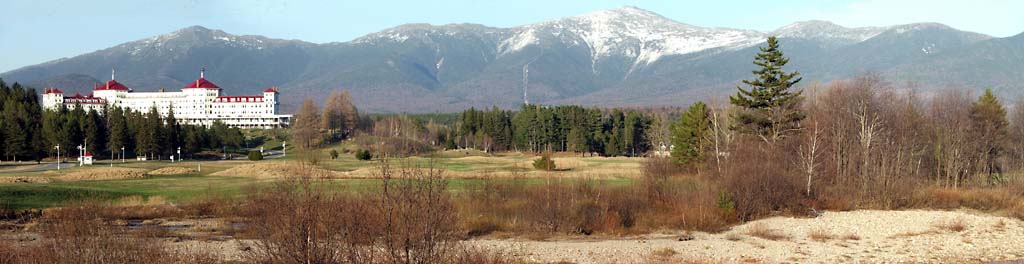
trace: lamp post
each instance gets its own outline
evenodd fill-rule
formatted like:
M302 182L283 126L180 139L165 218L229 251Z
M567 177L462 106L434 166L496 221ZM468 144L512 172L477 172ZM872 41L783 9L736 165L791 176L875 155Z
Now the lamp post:
M179 147L181 146L177 147L177 150L178 162L182 162L181 161L183 158L181 154L181 147Z
M84 149L82 145L78 145L77 148L79 151L79 155L78 159L80 164L79 165L80 167L84 165L84 161L83 156L84 156L83 151Z
M122 163L126 163L125 162L124 158L125 154L124 152L125 148L123 145L121 148L121 153L120 151L122 162Z
M57 169L59 172L60 168L60 164L61 162L60 155L60 149L59 145L56 145L55 147L57 151Z

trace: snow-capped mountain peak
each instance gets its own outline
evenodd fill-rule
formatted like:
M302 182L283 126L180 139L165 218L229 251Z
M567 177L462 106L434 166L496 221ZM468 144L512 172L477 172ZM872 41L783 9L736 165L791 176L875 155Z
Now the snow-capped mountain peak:
M771 33L776 36L782 38L795 38L812 40L830 42L860 42L871 38L889 29L885 27L867 27L849 28L838 25L828 21L814 20L798 22L785 26Z
M596 63L600 60L613 56L633 59L636 65L649 64L664 56L685 54L723 47L740 47L759 42L763 39L763 34L755 31L720 28L708 28L684 24L643 9L629 6L616 9L596 11L583 15L518 27L514 29L515 34L502 43L499 49L504 53L513 52L538 42L546 36L540 34L555 35L564 39L568 38L577 41L581 40L591 51L592 62ZM567 32L572 36L560 36Z

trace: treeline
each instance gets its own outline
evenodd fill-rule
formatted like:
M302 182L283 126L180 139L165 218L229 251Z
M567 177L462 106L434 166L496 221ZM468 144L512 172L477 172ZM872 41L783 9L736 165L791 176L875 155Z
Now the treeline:
M245 140L240 129L217 122L209 127L178 124L172 109L167 117L162 117L154 106L148 113L126 111L117 107L86 111L81 107L63 107L53 110L44 110L34 89L27 89L16 83L9 87L0 80L0 97L4 103L0 106L4 155L7 160L30 160L39 161L46 157L56 155L56 146L60 146L61 156L76 152L78 146L86 146L88 151L98 157L127 157L144 156L155 159L175 155L180 146L182 155L190 156L204 150L219 150L225 148L239 148Z
M675 123L672 131L673 159L700 174L713 175L723 186L729 202L734 202L740 217L746 219L778 210L792 209L807 205L808 200L826 204L850 203L880 208L900 208L906 206L916 191L934 186L951 188L997 186L1008 182L1008 170L1024 168L1024 101L1018 100L1010 123L1006 107L988 90L977 98L962 90L942 91L927 99L912 91L896 89L877 75L865 75L851 80L837 81L824 86L812 85L802 90L791 89L800 79L797 72L787 73L781 69L787 61L773 37L753 62L761 68L755 71L755 78L744 82L748 88L738 88L739 92L730 98L729 104L694 103Z
M45 146L41 139L41 133L42 127L40 121L43 115L39 98L34 89L26 88L17 83L9 86L0 78L0 129L0 148L3 152L4 159L13 161L20 160L31 160L40 161L45 155Z
M108 155L129 157L142 156L152 159L162 159L176 154L179 147L183 156L191 157L204 150L222 150L226 148L239 149L245 140L240 128L232 128L221 122L215 122L209 127L179 124L172 109L165 118L159 114L156 107L152 107L149 112L127 111L118 107L104 109L102 113L95 110L84 111L82 107L61 107L53 111L45 111L43 121L43 137L49 146L61 145L69 152L79 145L87 146L89 151L95 156L107 157Z
M471 108L461 113L450 135L448 147L474 148L484 150L505 151L512 150L536 152L551 151L564 151L597 154L607 156L635 156L642 155L652 148L650 136L653 117L639 111L618 109L606 110L576 106L555 106L523 105L519 111L502 110L495 107L489 110L479 110Z

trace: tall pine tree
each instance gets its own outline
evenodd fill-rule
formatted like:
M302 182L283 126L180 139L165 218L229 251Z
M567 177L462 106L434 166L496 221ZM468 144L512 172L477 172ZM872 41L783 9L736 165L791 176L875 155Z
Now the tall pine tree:
M979 160L978 164L982 172L988 174L990 183L996 183L1000 181L1003 170L998 161L999 157L1003 155L1005 142L1008 134L1008 129L1009 123L1007 119L1007 112L996 96L995 97L990 89L986 89L983 95L979 97L978 101L974 102L970 110L971 124L971 128L974 140L978 148Z
M681 116L678 122L673 124L671 128L671 138L673 145L671 155L677 163L699 169L701 164L704 160L705 152L707 148L707 140L711 132L711 121L709 117L709 111L706 105L702 102L697 102L690 106Z
M806 116L800 111L801 95L802 91L791 91L792 87L803 79L799 77L799 72L786 73L783 68L790 60L783 55L775 36L767 38L767 47L761 47L753 63L761 68L752 72L756 78L752 80L746 80L742 82L751 88L748 90L737 86L738 93L730 98L731 103L742 109L734 116L735 122L734 129L742 133L756 136L766 142L773 143L791 133L799 131L801 121Z

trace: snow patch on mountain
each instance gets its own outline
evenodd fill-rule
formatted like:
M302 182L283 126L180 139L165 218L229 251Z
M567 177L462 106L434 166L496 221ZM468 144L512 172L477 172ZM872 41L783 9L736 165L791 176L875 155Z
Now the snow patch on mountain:
M620 56L635 58L637 64L649 64L665 56L693 53L714 48L749 45L763 40L764 34L756 31L721 28L707 28L685 24L668 19L655 13L634 7L625 7L617 9L598 11L579 16L522 26L518 33L502 44L511 49L503 49L505 53L516 51L532 44L538 44L536 34L549 34L556 37L560 37L561 32L568 31L582 39L590 49L592 58L596 61L612 56Z
M848 28L826 21L812 20L798 22L785 26L771 33L771 34L781 38L793 38L813 40L827 42L861 42L876 36L889 29L886 27L868 27Z

